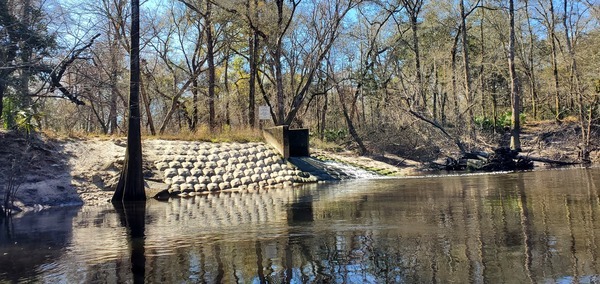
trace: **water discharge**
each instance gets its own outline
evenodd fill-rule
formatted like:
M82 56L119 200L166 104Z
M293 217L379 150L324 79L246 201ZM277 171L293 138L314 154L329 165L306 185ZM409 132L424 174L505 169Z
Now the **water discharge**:
M357 179L366 179L381 178L382 176L370 171L365 170L345 163L341 163L336 161L325 161L324 164L327 169L337 171L343 173L343 176L347 176L348 178Z

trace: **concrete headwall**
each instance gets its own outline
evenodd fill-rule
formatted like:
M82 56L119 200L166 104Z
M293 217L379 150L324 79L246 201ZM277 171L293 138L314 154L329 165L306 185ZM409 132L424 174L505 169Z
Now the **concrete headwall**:
M281 156L285 159L289 158L289 143L287 134L288 130L287 124L282 126L277 126L263 129L263 136L268 143L278 151Z
M290 157L294 157L309 156L309 129L291 129L286 125L263 129L263 135L266 141L271 145L282 155L284 159L288 159Z

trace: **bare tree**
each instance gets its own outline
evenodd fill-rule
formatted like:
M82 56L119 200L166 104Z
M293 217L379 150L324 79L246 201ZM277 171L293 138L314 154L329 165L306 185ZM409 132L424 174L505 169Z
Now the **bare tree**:
M467 105L466 106L468 115L467 120L467 124L468 134L474 139L473 111L472 107L473 101L471 90L471 85L472 83L470 67L469 51L467 30L467 26L466 20L469 15L474 9L474 8L469 11L466 11L464 1L466 0L460 0L461 26L460 24L461 32L462 52L463 58L464 92Z
M402 0L402 3L408 15L412 32L412 48L415 55L415 65L416 79L417 97L420 101L420 107L426 110L427 106L427 98L424 90L421 66L421 61L418 30L418 20L423 4L424 0Z
M569 81L570 85L571 95L577 99L579 121L581 129L580 158L582 161L589 162L590 158L591 125L593 120L593 111L597 106L598 96L594 96L593 103L589 106L589 110L584 101L584 96L581 84L581 76L576 55L574 43L578 32L575 27L572 27L573 4L569 1L565 0L563 2L563 16L562 21L565 34L565 39L568 56L570 63Z
M542 17L542 22L548 31L547 30L548 37L547 41L550 43L551 53L550 52L552 68L552 77L554 100L554 112L555 120L558 121L562 120L560 97L560 87L558 67L558 58L557 60L558 53L556 29L556 15L554 7L554 0L546 0L548 1L538 0L538 4L535 8ZM540 10L547 6L549 10Z
M515 15L514 0L509 0L509 21L510 31L509 40L508 61L511 86L511 104L512 108L511 123L511 135L510 146L511 150L521 151L520 134L520 93L519 84L516 72L515 63Z

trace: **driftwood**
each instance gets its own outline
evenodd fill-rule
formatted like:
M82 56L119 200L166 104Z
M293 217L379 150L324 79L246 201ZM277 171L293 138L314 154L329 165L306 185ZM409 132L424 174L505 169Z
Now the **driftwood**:
M489 171L522 170L533 169L533 162L540 162L560 166L581 164L578 162L568 162L555 160L544 158L520 155L518 151L513 151L506 147L496 148L493 153L489 153L478 151L466 151L466 148L461 140L447 132L441 124L412 109L408 109L407 111L415 117L431 125L440 131L448 139L454 142L461 153L462 157L457 160L451 157L446 158L446 163L441 167L447 170L464 170L468 168L475 170Z
M457 160L450 157L448 157L444 166L445 170L466 170L464 169L483 171L501 171L524 170L528 170L533 168L533 162L539 162L561 166L564 165L574 165L580 163L574 162L570 162L560 161L544 158L520 155L518 151L514 151L504 147L494 149L494 153L489 153L477 151L463 153L463 156Z
M539 162L556 165L562 166L563 165L573 165L582 164L579 162L575 162L561 161L544 158L539 157L535 157L518 155L517 157L520 158L526 158L530 160L535 162Z

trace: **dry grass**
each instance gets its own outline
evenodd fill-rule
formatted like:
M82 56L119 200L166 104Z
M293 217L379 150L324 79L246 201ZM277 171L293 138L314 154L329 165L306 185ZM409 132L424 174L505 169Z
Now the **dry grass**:
M233 128L229 127L224 127L215 131L210 131L208 127L204 126L200 126L196 131L184 130L177 133L172 133L158 134L153 136L148 133L142 133L142 139L159 139L170 140L193 141L201 141L217 143L222 142L238 142L242 143L263 141L262 133L259 129L255 129L238 127ZM43 131L43 136L48 139L55 140L82 139L94 138L102 140L108 140L120 137L126 137L126 134L111 135L99 133L88 133L71 131L67 133L45 130L47 131Z
M67 140L72 139L81 140L91 138L98 138L102 140L109 140L115 137L119 137L122 135L111 135L100 133L88 133L81 131L77 131L61 132L50 130L43 130L42 135L45 139L62 141L63 140Z
M331 152L339 152L347 150L344 147L332 142L329 142L321 140L316 137L312 137L310 139L309 138L310 148L314 148Z
M231 127L225 127L212 131L207 126L201 126L195 131L184 130L178 133L157 135L155 136L146 136L142 138L172 140L195 141L203 141L216 143L225 142L238 142L242 143L263 141L262 132L258 129Z

